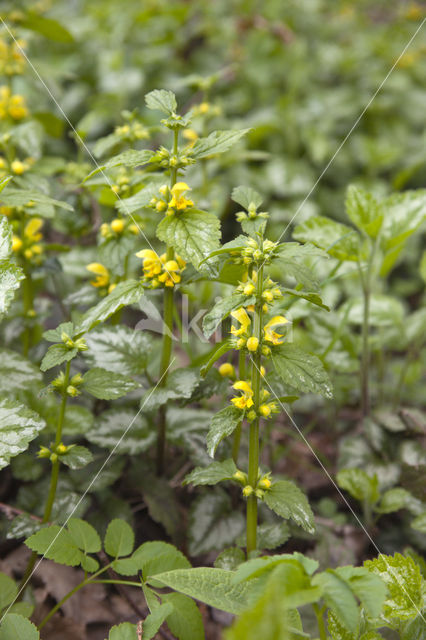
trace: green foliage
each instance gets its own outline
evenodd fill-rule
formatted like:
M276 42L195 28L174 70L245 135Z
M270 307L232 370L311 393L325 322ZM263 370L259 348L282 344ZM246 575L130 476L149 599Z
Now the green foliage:
M97 398L109 400L121 397L137 388L139 384L129 377L121 374L108 371L99 367L94 367L87 372L83 378L83 387L86 392Z
M191 156L195 159L199 159L211 156L220 153L224 153L233 147L242 137L248 133L249 129L245 129L241 130L221 131L215 131L205 138L198 138L190 151Z
M305 392L319 393L327 397L332 397L332 388L330 380L321 362L317 356L308 353L293 345L283 345L272 354L272 359L276 372L284 382L292 388Z
M37 414L18 402L13 400L2 399L0 402L0 468L7 466L11 458L26 450L30 444L45 427L45 422Z
M117 558L131 554L134 546L134 534L132 528L124 520L116 519L110 522L107 529L104 542L106 552L111 556Z
M2 622L0 628L0 640L16 640L16 638L25 638L25 640L40 640L40 635L35 625L33 624L23 616L13 613L9 613Z
M267 505L280 516L286 519L292 519L297 524L307 531L313 533L315 529L313 514L307 499L301 490L292 482L281 480L283 481L274 482L271 487L265 494L264 499Z
M208 434L206 439L208 452L211 457L214 457L217 448L222 440L232 434L237 426L241 421L241 413L235 406L228 406L223 409L213 416Z
M185 480L185 484L202 485L213 485L225 480L229 480L233 479L233 476L237 470L235 463L231 458L221 463L219 462L214 462L205 468L199 467L195 468L191 473L186 476Z

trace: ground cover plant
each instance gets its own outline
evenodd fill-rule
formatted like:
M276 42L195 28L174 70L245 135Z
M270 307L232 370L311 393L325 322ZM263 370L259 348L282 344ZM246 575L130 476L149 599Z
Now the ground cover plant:
M3 3L0 30L0 388L0 639L177 640L298 640L421 640L426 634L426 574L425 415L424 399L426 255L423 246L426 205L423 110L426 8L421 4L369 2L268 2L262 8L246 3L83 2Z

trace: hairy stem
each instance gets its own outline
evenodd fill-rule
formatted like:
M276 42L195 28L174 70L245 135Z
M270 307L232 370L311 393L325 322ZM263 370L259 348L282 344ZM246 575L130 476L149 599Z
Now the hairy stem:
M164 387L167 381L167 376L172 350L173 319L174 299L174 287L165 287L164 291L163 306L163 325L164 329L162 350L159 376L160 382L159 386ZM156 460L157 474L162 475L164 470L166 443L166 406L161 406L159 413L157 440L157 451ZM173 188L177 180L177 168L171 168L170 188ZM173 154L176 155L178 151L178 129L174 130L173 149ZM166 262L174 259L175 256L173 247L167 246L166 255Z
M257 350L252 358L251 375L251 381L253 393L254 409L258 415L250 425L249 440L249 453L248 484L255 490L257 485L259 464L259 414L261 386L261 347L262 343L263 315L262 309L263 305L262 295L263 291L263 266L259 268L257 284L256 301L253 326L254 330L253 335L258 338L259 344ZM257 548L257 498L254 492L247 498L247 518L246 522L247 554L253 551Z
M314 603L312 604L317 619L319 635L320 640L327 640L327 636L324 619L323 613L324 613L322 608L320 608L318 604Z

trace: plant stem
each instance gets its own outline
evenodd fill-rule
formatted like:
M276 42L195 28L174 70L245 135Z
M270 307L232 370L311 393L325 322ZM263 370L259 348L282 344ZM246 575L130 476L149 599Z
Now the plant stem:
M258 348L252 358L251 377L251 381L253 393L254 409L258 415L250 425L249 440L249 454L248 483L255 491L258 479L259 459L259 417L258 413L260 405L261 381L261 353L263 320L263 302L262 298L263 288L263 264L259 270L257 276L257 283L256 300L253 325L254 329L253 334L259 341ZM247 498L247 519L246 524L247 554L257 549L257 498L254 492Z
M241 438L242 430L242 420L237 426L234 432L233 446L232 449L232 458L237 466L240 447ZM239 356L239 371L238 375L240 380L245 380L246 376L246 357L244 351L240 349Z
M56 495L59 473L60 462L57 458L52 464L51 471L50 486L42 520L42 524L46 524L50 519ZM64 382L56 430L55 443L56 448L61 442L63 425L68 395L67 390L70 374L71 361L68 361L66 366ZM26 585L31 575L37 559L37 552L32 552L21 582L21 587L22 591L20 595L22 596Z
M173 298L174 287L164 287L163 310L163 322L164 329L162 351L159 376L160 381L159 386L164 387L167 381L167 376L172 350L173 319L174 297ZM157 451L156 460L157 474L162 475L164 470L166 441L166 407L162 406L159 411L159 415L157 441ZM178 154L178 128L173 133L173 155ZM177 168L171 168L170 188L173 188L177 180ZM166 262L174 259L175 256L173 247L167 246L166 255Z
M32 331L27 323L32 321L30 315L33 310L33 287L31 275L26 266L24 265L24 271L25 277L22 284L23 305L25 328L22 338L23 346L23 355L27 356L31 346L32 336Z
M319 605L315 603L312 604L317 620L320 640L327 640L327 636L323 614L323 609L320 609Z

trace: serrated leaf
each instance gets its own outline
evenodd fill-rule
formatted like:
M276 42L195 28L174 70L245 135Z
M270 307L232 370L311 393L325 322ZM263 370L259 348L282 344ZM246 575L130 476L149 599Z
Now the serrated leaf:
M85 333L93 328L101 322L103 322L120 309L125 306L137 303L145 292L139 280L128 280L118 284L109 294L94 307L88 310L84 315L78 327L79 334Z
M83 381L82 388L88 393L97 398L109 400L121 397L141 386L131 378L127 376L117 373L115 373L96 367L89 370L83 377Z
M404 314L404 308L401 302L397 299L386 295L374 294L370 296L369 319L369 323L371 327L383 327L396 325L402 325ZM340 312L343 317L347 317L348 322L360 325L363 323L364 301L362 297L353 297L340 307Z
M83 520L76 518L70 518L67 523L67 528L70 535L77 547L86 553L98 553L102 547L101 540L96 530L90 524Z
M231 480L237 469L236 465L232 459L228 459L223 462L214 462L206 467L198 467L185 477L183 484L193 484L194 486L201 485L214 485L224 480Z
M137 331L123 325L118 326L103 326L87 335L86 342L89 350L86 354L86 359L91 365L100 367L107 370L127 375L136 375L142 373L147 363L148 357L152 347L152 342L148 334L141 331Z
M213 550L219 550L236 543L237 538L245 531L245 520L242 513L233 509L228 496L225 492L220 491L216 493L209 493L201 496L191 505L188 538L189 536L189 552L191 556L197 556Z
M237 426L241 421L242 417L242 413L239 409L232 405L231 405L224 408L212 417L206 441L208 454L213 458L218 446L222 440L232 434Z
M195 159L198 159L225 152L232 148L240 139L250 131L250 129L243 129L241 130L215 131L205 138L198 138L188 153Z
M376 474L372 476L368 475L364 470L355 468L348 468L339 471L336 478L339 486L350 493L350 495L361 502L366 501L370 504L374 504L378 501L379 497L378 478Z
M323 598L326 604L335 614L338 619L351 633L355 634L358 627L359 615L357 603L351 590L344 580L338 576L336 572L331 569L315 575L312 580L312 584L321 586Z
M105 551L111 556L116 558L128 555L132 553L134 545L134 534L132 529L128 523L120 519L114 519L109 523L104 541Z
M0 349L0 389L2 392L26 389L35 383L36 384L42 380L41 374L38 368L27 358L12 350L6 349Z
M104 447L118 454L126 454L137 455L145 451L151 447L156 439L156 435L154 431L149 428L145 418L140 414L135 417L135 412L130 409L120 408L116 408L104 412L97 417L92 428L85 433L85 437L88 441L101 447Z
M141 570L145 579L149 576L154 576L158 573L162 573L167 570L172 569L187 569L191 566L187 558L177 549L171 544L160 541L147 542L138 547L130 557L117 560L113 563L114 570L122 575L129 576L137 574Z
M384 209L374 197L372 194L359 187L350 184L347 190L345 206L347 215L357 228L366 233L372 238L376 238L382 224L384 216Z
M25 545L39 554L60 564L64 564L68 566L76 566L80 564L83 556L83 554L67 530L57 525L53 525L42 529L25 540Z
M159 110L167 114L167 115L171 115L176 112L177 108L177 103L175 95L172 91L162 89L160 90L157 89L152 91L145 95L145 100L146 106L150 109L155 110Z
M49 347L41 363L40 367L41 371L45 372L46 371L65 362L67 362L74 358L78 353L78 348L69 348L64 344L54 344Z
M28 448L30 442L36 438L39 432L44 429L45 423L40 416L15 400L0 399L0 469L8 465L11 458L23 452Z
M407 506L412 499L412 495L406 490L399 487L395 487L384 492L379 503L374 509L379 513L391 513L399 510Z
M271 357L276 371L283 382L296 389L308 393L318 393L328 398L332 398L332 385L327 373L318 357L308 353L293 345L285 344L273 350Z
M81 469L88 465L93 460L93 456L91 452L86 447L79 445L71 445L65 453L60 455L60 461L67 466L73 470L77 469Z
M108 640L139 640L138 638L137 629L136 625L132 624L128 622L125 622L118 625L112 627L109 633ZM144 630L144 637L145 635L145 628Z
M253 597L253 585L248 583L235 584L231 581L234 573L215 568L201 567L200 568L182 569L158 574L148 580L149 583L154 582L194 598L214 607L237 615L250 605Z
M164 387L158 386L153 389L147 391L141 400L141 407L147 412L157 411L159 407L165 404L170 400L187 399L191 398L192 394L197 387L200 381L200 375L198 370L186 368L180 368L171 372Z
M143 623L143 636L144 640L151 640L157 633L159 629L163 623L173 611L173 607L171 603L164 603L154 610L151 614L147 616Z
M14 601L16 596L17 596L18 590L17 586L14 580L4 573L0 573L0 612L12 602Z
M233 294L219 300L209 312L203 317L203 332L206 338L210 338L222 321L234 310L242 306L246 306L254 303L255 299L254 296L248 297L243 294Z
M116 202L116 208L124 215L129 215L139 211L144 208L148 207L153 197L158 197L159 193L158 189L160 185L153 183L148 183L146 186L135 194L127 198L122 198Z
M27 207L30 214L52 219L54 215L54 207L62 208L68 211L73 211L74 209L71 205L65 202L54 199L41 192L24 189L16 189L11 187L7 187L1 196L2 204L13 207ZM33 203L29 208L28 205L29 202Z
M332 256L340 260L358 261L361 248L359 236L355 230L348 226L322 216L315 216L296 227L293 233L294 238L302 242L310 242L324 250Z
M66 322L60 324L54 329L46 330L43 334L43 338L49 342L58 343L62 343L62 334L65 333L72 339L76 336L76 330L73 322Z
M383 580L378 576L373 574L363 567L358 567L346 566L335 569L336 574L346 582L354 594L360 601L370 617L376 619L380 616L381 610L387 594L387 587Z
M314 533L315 530L314 517L308 501L304 493L293 483L289 481L278 481L273 483L270 489L265 492L264 499L265 503L276 513L280 516L286 519L291 519L297 524L310 533Z
M208 264L200 266L200 264L212 251L218 247L221 234L220 229L220 221L214 214L195 209L190 209L180 213L176 213L170 216L165 216L158 226L156 231L157 237L168 245L173 247L180 256L186 260L191 262L196 269L200 269L211 270Z
M172 604L173 610L167 617L167 624L170 630L178 640L204 640L205 636L202 616L195 602L190 598L182 594L176 593L172 593L162 595L162 602Z
M129 149L113 157L103 165L96 168L87 175L83 182L86 182L95 175L106 170L117 167L122 167L135 168L149 162L154 153L152 150L135 150Z
M256 209L261 206L262 202L262 196L256 191L250 187L244 186L239 186L234 188L231 195L232 200L248 210L252 203Z
M19 284L25 277L21 268L13 263L12 263L7 260L0 261L0 314L5 313L9 307L14 297L14 291L19 288L20 284Z
M21 615L14 613L8 613L3 620L0 627L0 640L40 640L40 635L36 627L27 619Z

